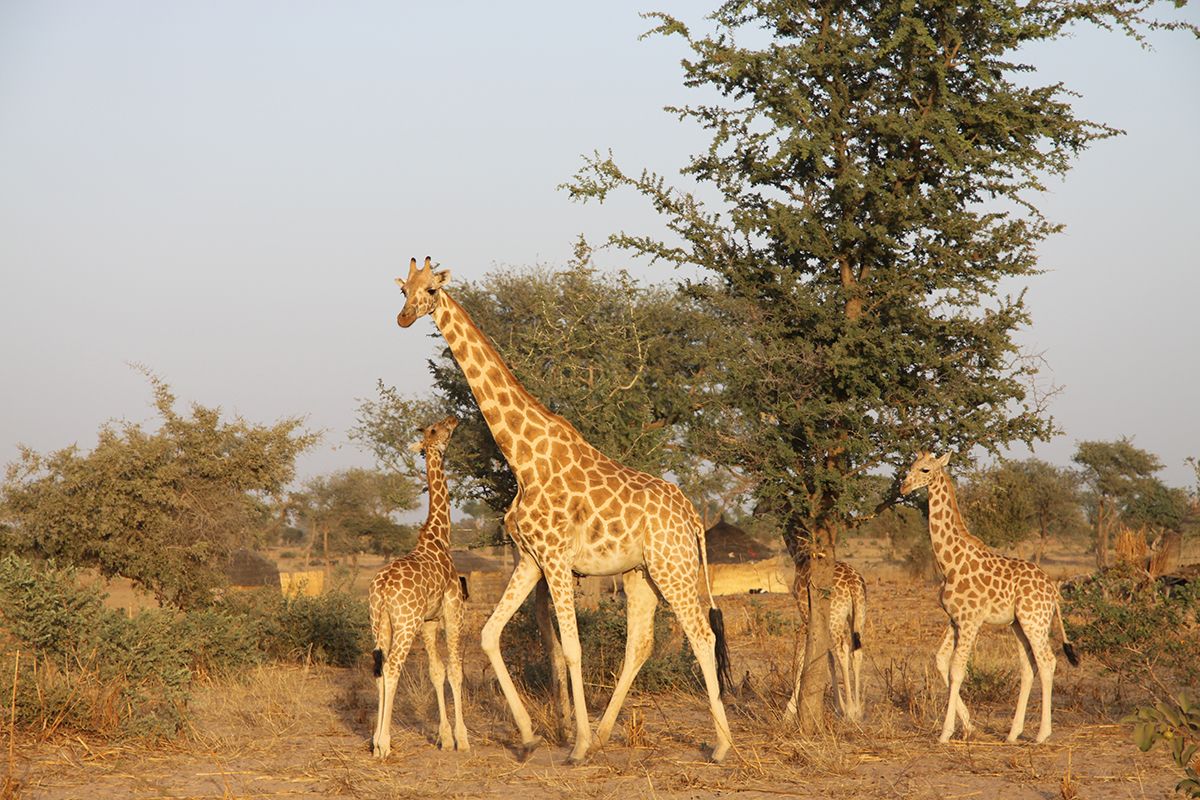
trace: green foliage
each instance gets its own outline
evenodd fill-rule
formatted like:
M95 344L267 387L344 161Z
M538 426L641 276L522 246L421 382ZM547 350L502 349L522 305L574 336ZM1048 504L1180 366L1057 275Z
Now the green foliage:
M1200 582L1174 586L1162 581L1147 581L1144 574L1128 565L1117 565L1090 578L1063 587L1064 613L1070 619L1071 639L1080 650L1087 653L1109 670L1136 686L1156 685L1164 687L1196 685L1200 680L1200 621Z
M224 582L223 568L230 551L250 543L256 533L267 526L267 497L278 496L293 476L295 457L317 440L315 436L301 432L299 419L287 419L267 427L242 421L222 422L219 410L194 405L188 418L174 411L174 398L165 382L150 376L161 425L152 433L133 423L107 424L101 429L96 447L87 454L73 446L43 456L25 448L19 460L10 466L0 493L0 513L11 525L3 532L2 549L98 569L105 576L122 575L153 592L160 601L190 608L210 602L213 588Z
M1190 510L1190 502L1186 490L1167 486L1158 478L1145 478L1136 483L1130 496L1126 498L1121 508L1121 520L1129 527L1163 530L1182 531L1188 518Z
M971 531L992 546L1007 546L1033 536L1039 538L1039 556L1049 539L1073 535L1085 531L1078 477L1074 472L1033 458L1020 461L1003 460L991 467L975 471L961 488L959 495L964 516Z
M354 665L367 649L367 612L363 601L337 594L288 601L273 589L233 594L226 603L184 612L178 609L146 610L131 618L103 606L102 596L95 588L80 586L75 570L44 566L11 555L0 558L0 670L10 677L19 654L17 720L23 725L46 733L60 728L117 738L173 736L186 717L188 699L199 674L226 674L266 659L306 659L345 666Z
M696 401L688 395L704 354L696 333L699 323L690 305L673 291L639 285L627 273L599 274L588 265L589 249L581 242L574 263L561 270L538 269L489 273L480 283L452 284L450 291L494 345L519 381L552 411L563 416L601 451L627 465L657 475L687 471L695 460L678 445L682 427ZM452 496L457 501L476 499L503 513L515 495L515 479L495 445L463 375L447 348L431 361L436 398L410 399L381 384L376 399L362 402L353 437L370 445L382 463L414 465L406 447L417 437L417 428L436 416L452 413L462 420L446 459Z
M277 660L309 660L346 667L356 664L363 654L369 650L369 619L366 604L360 599L343 592L333 592L311 597L304 596L286 599L273 589L263 589L245 598L245 616L260 622L263 638L260 644L265 656Z
M1200 746L1200 708L1186 695L1181 695L1176 702L1169 703L1159 702L1151 707L1141 707L1125 721L1133 723L1133 739L1141 751L1146 752L1159 741L1165 741L1175 763L1186 775L1176 786L1176 790L1192 797L1200 797L1200 774L1197 770L1196 754Z
M1084 483L1089 490L1086 506L1087 512L1094 526L1096 538L1097 564L1101 567L1108 566L1108 550L1110 533L1118 519L1122 505L1128 504L1162 466L1158 458L1148 451L1135 447L1127 436L1115 441L1085 441L1079 443L1073 459L1081 468Z
M311 545L319 547L326 558L333 554L368 551L384 554L400 553L410 549L415 540L415 533L411 526L398 524L392 517L394 512L415 509L419 504L419 486L398 472L354 468L310 479L301 491L289 494L288 506L290 513L307 529Z

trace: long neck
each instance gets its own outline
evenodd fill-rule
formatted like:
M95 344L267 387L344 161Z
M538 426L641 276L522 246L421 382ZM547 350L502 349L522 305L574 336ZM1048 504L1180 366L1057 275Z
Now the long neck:
M945 474L940 472L929 482L929 526L933 552L936 561L944 574L948 565L957 561L956 555L961 553L965 547L974 547L979 541L967 531L958 506L953 485Z
M445 338L456 361L462 370L496 443L507 461L520 478L523 470L528 467L531 456L529 440L551 430L569 439L583 440L576 430L563 418L551 412L518 381L487 337L472 321L466 311L443 290L432 315L435 323Z
M419 541L430 541L442 544L448 549L450 545L450 520L448 488L443 466L443 456L431 448L426 455L426 465L429 500L429 508L427 520L420 532Z

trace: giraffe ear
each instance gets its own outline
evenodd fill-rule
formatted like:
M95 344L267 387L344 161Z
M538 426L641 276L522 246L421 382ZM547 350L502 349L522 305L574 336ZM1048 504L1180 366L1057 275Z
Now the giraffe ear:
M937 462L943 467L947 465L951 457L951 453L947 452L941 457L937 458Z
M436 290L448 283L451 273L449 269L446 269L433 273L433 279L430 288L432 290Z

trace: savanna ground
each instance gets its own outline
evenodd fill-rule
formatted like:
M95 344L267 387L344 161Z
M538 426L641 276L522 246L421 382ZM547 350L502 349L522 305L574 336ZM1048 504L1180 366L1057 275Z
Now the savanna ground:
M829 734L806 737L781 720L795 668L795 643L802 630L792 598L783 594L721 597L739 690L725 699L735 746L723 765L707 763L704 747L712 739L712 724L702 695L687 688L651 693L634 686L610 743L581 766L567 766L568 742L553 729L553 708L545 694L525 694L536 726L547 742L523 763L516 758L512 718L476 642L491 605L471 600L468 613L465 690L470 752L440 752L436 747L437 713L419 640L410 652L397 696L391 757L384 763L368 751L375 713L375 689L367 652L356 669L276 665L259 667L237 678L208 681L193 699L190 723L173 742L117 746L58 734L48 740L20 734L3 749L16 783L9 796L47 798L487 797L696 797L983 798L1165 798L1179 778L1163 751L1139 752L1121 719L1138 694L1136 677L1121 683L1087 658L1075 669L1060 656L1054 696L1054 736L1042 746L1032 744L1041 706L1036 682L1023 741L1005 743L1017 690L1015 640L1009 631L993 627L982 634L964 694L977 728L971 740L937 743L946 694L931 659L945 626L934 584L881 564L872 543L852 542L843 556L863 569L868 581L868 620L864 635L867 715L862 725L847 723L830 711ZM1052 552L1044 565L1055 578L1086 572L1088 559ZM588 687L593 729L609 687Z

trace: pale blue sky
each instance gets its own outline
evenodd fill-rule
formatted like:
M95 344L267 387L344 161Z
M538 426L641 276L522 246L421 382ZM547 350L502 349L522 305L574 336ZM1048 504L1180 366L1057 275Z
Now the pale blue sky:
M0 335L4 355L0 415L0 463L14 459L18 441L43 451L75 443L90 449L99 425L109 418L149 419L152 411L147 384L126 362L142 362L168 380L182 401L215 405L259 422L306 414L310 428L327 430L326 443L300 462L302 477L370 461L345 439L360 398L372 396L377 377L416 394L428 388L429 323L402 332L394 323L402 298L392 282L412 256L432 255L462 279L476 279L494 267L562 263L580 231L596 242L617 226L659 232L661 222L631 196L601 207L574 205L555 187L577 171L583 153L611 148L624 166L672 174L706 140L660 109L690 99L679 78L680 42L637 38L649 25L637 11L672 8L698 22L691 3L539 3L249 2L48 2L0 1ZM1153 36L1151 53L1114 34L1088 32L1031 56L1046 81L1061 80L1084 95L1077 104L1085 116L1125 129L1129 135L1096 145L1039 204L1069 230L1042 248L1044 275L1028 283L1035 326L1020 338L1049 361L1050 379L1064 387L1051 409L1066 433L1037 454L1066 464L1077 440L1128 436L1163 459L1168 483L1191 485L1183 458L1200 454L1198 187L1200 183L1200 43L1182 34ZM650 280L668 280L669 271L632 266ZM604 254L604 266L626 264L617 254Z

